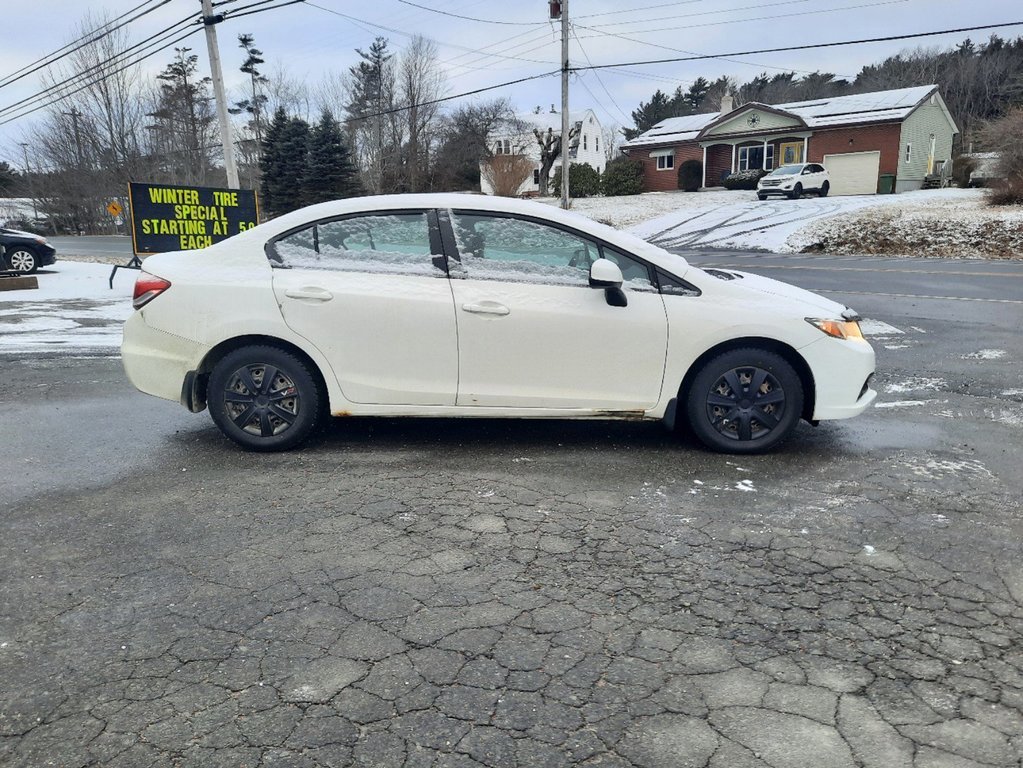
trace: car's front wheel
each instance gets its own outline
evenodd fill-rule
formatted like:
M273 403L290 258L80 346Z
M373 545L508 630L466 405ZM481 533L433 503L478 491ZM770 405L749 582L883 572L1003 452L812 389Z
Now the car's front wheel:
M207 399L213 421L227 437L249 450L260 451L283 451L297 446L309 438L323 423L325 415L325 393L319 377L301 360L293 354L272 346L258 345L240 348L226 355L215 366L209 380Z
M7 252L7 259L10 269L17 272L26 273L34 273L38 268L39 264L39 260L37 256L31 249L21 246L17 246Z
M708 361L692 380L686 403L688 419L693 432L708 447L718 452L749 454L765 452L789 436L798 423L803 407L803 388L798 374L786 360L777 354L757 348L742 348L726 352Z
M797 183L790 194L790 199L798 199L802 197L803 192L803 188L801 183Z
M759 194L759 192L757 196L760 201L765 201L768 195L764 194Z
M819 197L826 197L828 194L830 189L830 185L829 181L824 181L822 185L819 190Z

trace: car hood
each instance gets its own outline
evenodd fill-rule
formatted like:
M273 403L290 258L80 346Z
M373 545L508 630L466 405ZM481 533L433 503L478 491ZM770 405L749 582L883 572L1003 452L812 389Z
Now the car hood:
M794 309L800 307L799 312L811 313L826 319L839 319L848 308L844 305L807 290L773 279L750 273L729 269L709 269L703 271L719 280L721 274L733 276L732 280L725 279L726 283L735 290L744 290L781 299L784 305Z

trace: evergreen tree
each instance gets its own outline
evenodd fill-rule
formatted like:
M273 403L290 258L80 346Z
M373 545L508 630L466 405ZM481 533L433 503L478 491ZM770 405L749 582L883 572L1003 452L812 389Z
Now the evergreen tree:
M239 71L250 76L251 96L235 103L234 107L228 110L233 114L248 113L251 117L250 125L258 146L262 145L262 135L264 127L263 110L268 100L267 96L260 92L260 86L264 85L269 81L257 69L258 65L263 63L262 52L254 47L254 37L250 34L240 34L238 38L240 47L246 52L247 56Z
M648 130L661 121L669 117L673 116L671 99L658 88L648 103L641 102L638 108L631 113L635 125L633 129L626 128L623 132L627 139L631 139Z
M309 146L303 185L304 204L309 204L360 195L362 191L357 168L352 161L350 150L345 143L341 127L329 109L324 109L319 123L313 128L309 138Z
M308 123L300 118L293 117L288 119L280 136L279 143L280 152L277 160L275 188L271 190L276 213L285 213L302 207L304 198L303 187L309 144L310 133Z
M278 205L278 194L286 193L278 184L281 162L282 145L281 140L288 123L288 117L283 107L279 107L276 111L264 135L260 162L261 178L260 196L261 208L268 212L279 212Z

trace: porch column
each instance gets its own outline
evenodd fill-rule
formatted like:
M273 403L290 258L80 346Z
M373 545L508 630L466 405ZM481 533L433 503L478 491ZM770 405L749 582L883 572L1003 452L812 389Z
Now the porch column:
M804 136L803 159L802 157L804 163L809 162L808 157L808 136Z
M701 187L706 188L707 161L707 147L705 144L703 147L702 182Z
M765 138L763 145L763 149L762 168L763 170L767 170L766 163L767 165L767 157L768 139Z
M732 144L731 167L731 173L735 173L736 169L736 156L737 148L735 143Z

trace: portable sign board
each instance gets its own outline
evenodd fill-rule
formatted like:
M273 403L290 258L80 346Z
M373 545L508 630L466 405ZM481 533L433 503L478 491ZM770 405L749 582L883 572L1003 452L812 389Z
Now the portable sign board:
M134 254L145 254L204 248L254 226L259 222L256 195L253 190L244 190L135 183L128 184Z

